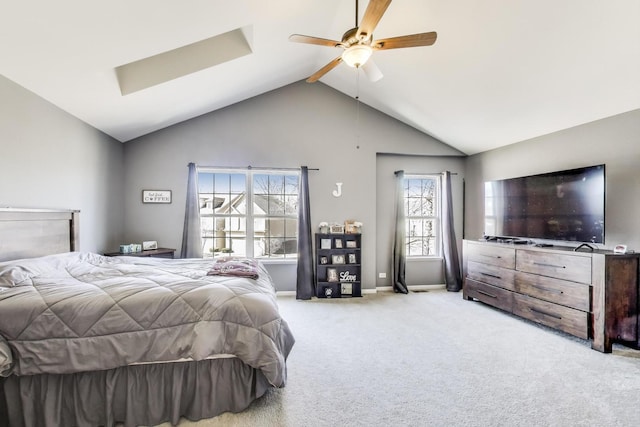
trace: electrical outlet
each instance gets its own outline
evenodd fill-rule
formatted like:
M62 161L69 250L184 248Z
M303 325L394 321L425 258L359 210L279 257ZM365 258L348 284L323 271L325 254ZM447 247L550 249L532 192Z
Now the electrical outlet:
M382 279L386 278L386 274L385 272L381 272L378 277Z

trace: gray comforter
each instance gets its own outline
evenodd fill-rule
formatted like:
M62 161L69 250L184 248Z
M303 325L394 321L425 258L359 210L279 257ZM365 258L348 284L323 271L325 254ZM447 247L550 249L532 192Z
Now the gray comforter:
M133 364L205 359L215 357L237 357L245 363L262 371L273 386L283 386L286 380L285 360L294 342L287 323L280 316L271 278L261 265L258 280L232 277L207 276L213 261L196 259L178 260L125 257L111 258L89 253L68 253L33 259L0 263L0 375L28 375L44 373L68 373L109 369Z

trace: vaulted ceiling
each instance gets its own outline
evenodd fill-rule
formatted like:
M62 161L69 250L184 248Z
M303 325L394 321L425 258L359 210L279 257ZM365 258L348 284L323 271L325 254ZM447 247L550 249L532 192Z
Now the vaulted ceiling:
M339 48L291 43L288 36L297 33L337 40L355 24L355 1L347 0L298 1L223 0L113 0L105 3L75 0L3 2L0 20L0 73L80 119L123 142L306 78L340 54ZM385 77L374 83L343 63L313 84L325 84L426 133L470 155L640 108L640 2L633 0L456 0L393 0L377 27L374 39L431 31L439 33L434 46L378 51L372 57ZM359 14L364 14L368 0L360 1Z

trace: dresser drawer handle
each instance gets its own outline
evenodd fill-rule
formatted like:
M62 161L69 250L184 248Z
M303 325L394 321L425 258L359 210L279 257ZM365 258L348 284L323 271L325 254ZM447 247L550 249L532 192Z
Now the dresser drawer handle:
M493 277L491 278L501 279L501 276L496 275L488 273L483 272L479 273L484 276Z
M480 254L480 255L485 257L492 258L501 259L502 257L498 255L494 255Z
M537 288L546 292L553 293L561 295L565 293L564 292L560 290L546 287L540 286L537 287Z
M537 309L533 307L529 307L530 310L537 313L560 320L562 319L562 317L554 313L550 313L542 310Z
M489 297L492 298L497 298L497 296L486 292L481 290L477 290L478 293Z
M535 262L532 264L539 266L546 267L559 268L566 269L566 266L549 264L545 263L541 263Z

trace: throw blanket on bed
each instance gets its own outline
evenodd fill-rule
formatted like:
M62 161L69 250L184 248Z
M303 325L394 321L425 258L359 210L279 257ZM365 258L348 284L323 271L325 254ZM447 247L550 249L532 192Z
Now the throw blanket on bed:
M222 258L217 260L207 274L210 275L229 276L236 277L244 277L252 279L258 279L259 275L259 264L254 259L244 258Z
M269 275L260 263L255 264L260 273L257 280L234 277L208 276L212 260L109 257L86 253L68 253L39 258L0 263L0 375L27 375L45 373L68 373L109 369L139 363L167 362L186 359L201 360L213 357L237 357L247 364L261 370L273 386L283 386L286 380L286 358L295 341L286 322L279 314L274 288Z

